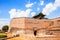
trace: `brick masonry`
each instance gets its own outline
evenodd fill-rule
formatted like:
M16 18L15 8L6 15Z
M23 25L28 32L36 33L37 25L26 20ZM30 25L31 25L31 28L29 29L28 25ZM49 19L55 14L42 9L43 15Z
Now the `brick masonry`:
M57 37L57 35L59 35L58 38L56 39L59 39L60 40L59 38L60 38L60 28L59 30L60 26L60 18L52 19L40 19L28 18L13 18L10 23L10 27L9 32L13 33L11 34L16 34L14 33L21 35L22 34L29 36L27 35L32 36L34 36L36 40L38 40L39 39L39 40L43 39L46 40L45 36L46 37L48 37L47 40L49 40L49 37L53 37L57 38L55 37ZM34 35L34 31L36 31L36 35ZM56 40L54 38L53 38L53 40ZM52 39L52 38L50 39L52 40ZM18 32L19 33L17 33L17 32ZM54 36L52 36L52 35L53 35ZM37 37L38 37L38 38L37 39ZM41 38L41 37L42 37L43 38ZM39 37L40 37L40 38L39 38Z

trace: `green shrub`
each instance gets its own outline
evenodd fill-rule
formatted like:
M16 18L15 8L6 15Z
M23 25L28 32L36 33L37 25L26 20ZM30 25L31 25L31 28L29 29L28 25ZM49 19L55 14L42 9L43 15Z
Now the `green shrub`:
M0 36L0 38L4 38L7 37L5 34L1 33Z
M5 35L0 35L0 38L4 38L8 36Z

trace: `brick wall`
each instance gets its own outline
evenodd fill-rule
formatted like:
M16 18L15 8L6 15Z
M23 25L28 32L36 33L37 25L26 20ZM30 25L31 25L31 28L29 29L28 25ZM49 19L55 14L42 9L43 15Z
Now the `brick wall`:
M49 20L49 19L34 19L34 18L15 18L11 20L11 22L10 22L10 30L13 29L13 32L12 33L14 33L15 30L15 33L17 33L17 31L20 31L21 32L23 29L24 33L23 34L28 36L29 35L29 36L32 36L32 35L35 36L34 34L34 31L38 31L36 33L37 38L35 37L35 40L60 40L60 36L59 37L52 38L52 37L42 37L46 35L51 35L51 33L53 33L53 35L56 35L56 34L58 35L59 34L60 35L58 31L51 31L52 28L58 28L59 27L60 28L60 21L59 21L60 19L58 18L58 19L54 19L54 20L52 19L52 20ZM13 29L13 28L16 28L16 29ZM54 30L56 30L54 29ZM16 30L17 29L17 30ZM21 34L20 35L21 35Z

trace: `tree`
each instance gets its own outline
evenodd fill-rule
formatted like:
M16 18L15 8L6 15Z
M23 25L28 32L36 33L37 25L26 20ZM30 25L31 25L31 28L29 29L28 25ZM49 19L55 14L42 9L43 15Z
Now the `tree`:
M8 25L4 25L2 28L3 33L4 32L7 32L9 28L9 26Z
M33 16L33 18L42 19L46 16L47 15L45 15L41 12L37 15Z

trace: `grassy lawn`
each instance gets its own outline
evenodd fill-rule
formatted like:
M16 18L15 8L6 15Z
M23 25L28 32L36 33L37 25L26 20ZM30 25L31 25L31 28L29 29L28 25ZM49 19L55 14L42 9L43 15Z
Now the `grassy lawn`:
M4 33L0 33L0 38L5 38L7 35Z

